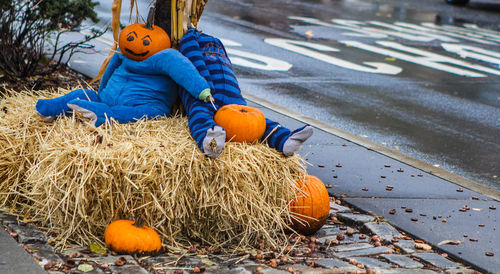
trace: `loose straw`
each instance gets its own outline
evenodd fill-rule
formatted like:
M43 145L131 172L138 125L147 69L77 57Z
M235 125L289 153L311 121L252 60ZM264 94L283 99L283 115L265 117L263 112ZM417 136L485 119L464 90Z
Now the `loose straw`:
M84 245L95 242L102 243L104 228L114 219L142 216L148 225L153 226L160 234L165 244L173 248L185 248L195 241L215 247L232 248L249 248L263 241L269 247L277 247L286 240L284 232L291 218L288 205L296 190L294 183L304 171L304 161L298 156L284 157L275 150L262 143L226 143L223 153L216 159L205 157L196 145L189 132L186 118L178 116L151 120L142 120L127 124L111 124L95 128L76 116L59 117L52 123L44 123L34 109L37 98L51 98L69 92L62 89L58 91L40 91L36 97L24 92L7 95L0 101L0 206L19 215L25 216L55 236L58 247L72 243Z

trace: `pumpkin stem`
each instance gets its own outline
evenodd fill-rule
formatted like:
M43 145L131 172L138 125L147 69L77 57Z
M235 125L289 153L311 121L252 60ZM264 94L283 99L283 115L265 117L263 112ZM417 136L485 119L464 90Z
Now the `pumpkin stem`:
M154 7L151 7L149 11L148 16L146 21L146 25L145 28L152 30L153 28L154 12L155 14L154 9Z
M145 226L145 222L143 218L140 216L135 218L134 217L135 221L133 225L139 228L143 228Z

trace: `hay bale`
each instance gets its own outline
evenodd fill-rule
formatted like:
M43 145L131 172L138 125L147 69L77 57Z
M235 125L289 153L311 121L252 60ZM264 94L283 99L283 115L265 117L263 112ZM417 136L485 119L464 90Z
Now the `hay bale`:
M202 154L189 134L186 118L179 116L154 120L143 120L128 124L115 124L94 128L77 117L62 117L53 123L43 123L34 108L37 98L58 96L69 91L61 90L57 92L40 92L34 97L30 91L6 96L0 104L0 206L29 218L56 236L58 245L63 246L71 242L83 245L102 241L104 229L113 219L142 216L148 225L153 226L160 234L165 244L179 247L186 246L191 240L200 241L208 245L229 248L252 246L261 241L271 246L277 246L285 237L286 222L290 219L288 203L295 192L295 182L304 170L303 162L299 156L283 157L275 150L263 144L227 143L223 153L216 159L210 159Z

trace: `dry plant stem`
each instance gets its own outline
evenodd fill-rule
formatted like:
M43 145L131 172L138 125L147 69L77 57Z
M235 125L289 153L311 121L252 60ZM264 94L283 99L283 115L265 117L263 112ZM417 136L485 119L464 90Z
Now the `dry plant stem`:
M172 16L171 21L171 38L173 47L176 47L183 36L189 27L197 27L199 21L202 13L207 2L206 0L171 0L171 12Z
M93 83L100 79L103 75L113 55L117 50L120 24L120 19L122 0L114 0L111 8L112 10L112 25L111 23L112 29L114 42L108 54L108 55L102 64L97 75L92 79L91 83Z
M204 10L204 8L208 0L198 0L197 3L196 8L196 12L193 13L196 15L193 19L192 18L193 24L196 28L197 26L199 21Z
M117 43L119 35L120 23L120 16L121 12L122 0L113 0L112 8L112 29L114 42Z
M184 31L188 28L184 29L184 10L186 7L186 1L190 1L188 0L178 0L177 9L177 15L176 13L177 21L177 29L178 27L177 33L178 37L176 37L177 41L180 41L184 34Z
M85 245L95 242L102 242L104 229L114 219L141 216L146 224L156 229L170 250L181 250L189 247L194 240L213 247L233 249L252 247L262 241L269 247L278 247L286 242L285 232L292 217L289 212L289 203L297 191L295 182L305 170L304 162L298 155L284 158L280 153L264 144L227 143L223 152L216 160L203 156L190 135L185 117L162 118L157 120L140 120L135 123L125 124L113 123L96 128L74 116L60 117L53 123L44 123L35 112L34 107L38 97L54 97L69 92L63 89L59 91L43 91L34 97L28 92L13 92L0 101L0 206L20 215L30 214L30 219L56 235L58 246L65 246L70 243Z
M197 21L198 23L196 12L197 4L197 0L192 0L191 7L190 18L190 22L194 28L195 26L196 28Z
M178 30L177 25L177 0L172 0L171 3L171 36L172 46L175 47L176 47L178 41L177 39L178 35L177 30Z

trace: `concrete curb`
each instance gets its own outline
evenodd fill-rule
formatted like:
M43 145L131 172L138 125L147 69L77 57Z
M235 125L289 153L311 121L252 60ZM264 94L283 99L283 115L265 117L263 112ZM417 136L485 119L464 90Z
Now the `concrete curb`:
M0 260L0 273L8 274L11 273L24 273L28 274L35 273L46 273L33 259L30 254L29 254L21 247L18 244L3 228L3 226L0 226L0 249L1 253Z

